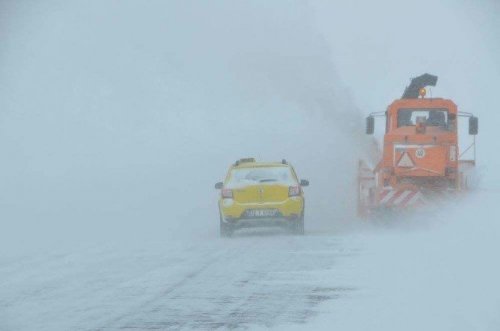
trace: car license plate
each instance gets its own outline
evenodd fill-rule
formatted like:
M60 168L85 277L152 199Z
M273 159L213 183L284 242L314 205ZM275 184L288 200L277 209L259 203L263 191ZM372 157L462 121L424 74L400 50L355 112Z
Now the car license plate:
M248 210L247 212L247 216L250 217L271 217L276 215L277 211L278 210L272 209L255 209L251 210Z

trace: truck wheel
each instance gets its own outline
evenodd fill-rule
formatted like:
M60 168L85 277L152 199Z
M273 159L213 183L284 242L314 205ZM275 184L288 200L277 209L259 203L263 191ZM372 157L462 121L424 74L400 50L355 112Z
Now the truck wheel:
M220 236L223 237L231 237L233 233L233 229L231 225L226 223L222 221L222 215L220 215Z

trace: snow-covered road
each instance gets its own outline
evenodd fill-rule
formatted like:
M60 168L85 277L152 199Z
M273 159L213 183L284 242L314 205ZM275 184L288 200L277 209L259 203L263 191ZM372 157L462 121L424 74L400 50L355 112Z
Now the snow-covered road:
M172 241L119 246L81 247L62 254L41 252L28 258L1 259L0 270L2 276L0 305L5 315L1 326L8 330L40 330L203 329L261 327L273 327L292 323L307 323L309 318L319 313L317 305L325 300L341 300L355 290L352 281L344 275L349 262L358 250L341 237L314 235L302 237L288 235L278 230L244 232L229 240L215 239L203 242Z
M163 240L135 240L131 238L98 243L81 242L70 247L58 244L35 251L3 252L0 256L0 330L214 330L218 329L339 330L497 330L500 326L500 291L498 285L500 270L496 262L500 229L495 208L500 195L498 189L476 193L461 202L461 207L448 207L431 216L395 220L390 227L363 225L359 229L333 233L324 233L310 229L306 236L291 236L279 230L267 229L242 232L229 239L220 239L214 231L207 235L183 234ZM478 210L491 210L491 218L477 219Z

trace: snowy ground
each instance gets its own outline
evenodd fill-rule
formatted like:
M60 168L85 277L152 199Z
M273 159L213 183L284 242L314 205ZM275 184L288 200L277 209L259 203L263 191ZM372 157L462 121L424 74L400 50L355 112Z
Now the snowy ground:
M0 260L1 330L128 330L213 329L330 329L334 327L339 330L497 330L500 326L500 293L498 283L500 269L495 261L498 250L499 226L496 219L478 221L475 217L476 208L462 208L453 212L447 211L426 220L406 220L425 222L426 226L365 229L351 233L326 234L312 233L304 237L287 235L279 230L246 231L230 239L209 238L188 240L181 238L160 241L77 245L60 253L54 249L27 254L23 257L4 251ZM493 207L500 196L494 192L481 192L466 201L484 209Z
M188 243L179 242L149 243L138 246L83 247L64 254L40 254L20 259L2 259L0 270L2 276L0 305L5 315L1 326L7 330L64 330L175 329L179 328L194 329L239 328L254 326L272 327L285 323L306 323L319 312L317 306L327 300L338 300L349 295L354 290L352 281L342 273L353 255L359 254L356 247L337 236L289 236L278 230L244 233L232 239Z

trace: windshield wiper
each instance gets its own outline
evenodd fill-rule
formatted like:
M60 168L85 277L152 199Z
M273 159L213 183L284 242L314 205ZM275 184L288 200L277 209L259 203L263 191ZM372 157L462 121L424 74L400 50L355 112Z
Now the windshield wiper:
M265 182L274 182L278 180L275 179L262 179L258 181L262 183Z

